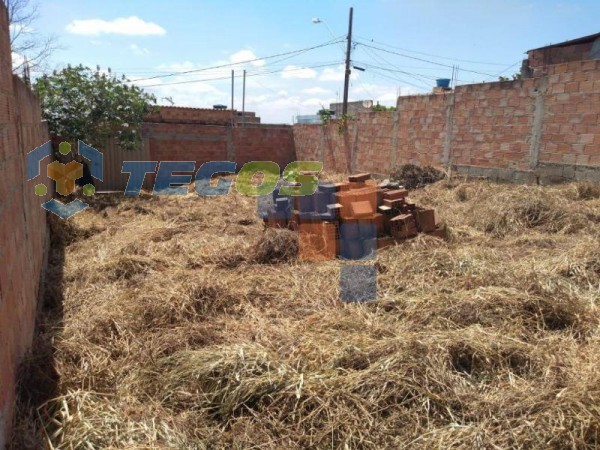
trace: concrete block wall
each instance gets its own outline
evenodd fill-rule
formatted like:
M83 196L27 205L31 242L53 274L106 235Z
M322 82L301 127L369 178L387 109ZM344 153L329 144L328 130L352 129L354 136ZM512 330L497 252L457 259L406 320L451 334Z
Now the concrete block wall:
M0 359L0 449L4 447L9 438L14 409L16 373L19 365L30 347L33 337L38 299L40 278L43 270L48 239L45 211L41 207L42 199L34 195L33 188L40 180L26 181L26 153L49 139L47 128L42 122L38 100L24 83L12 74L7 15L3 3L0 3L0 261Z
M519 182L582 180L600 181L600 60L586 60L548 66L538 77L530 79L459 86L451 93L398 97L397 112L373 112L357 114L342 133L338 132L339 125L335 120L326 125L294 125L294 138L298 159L318 159L324 161L326 169L360 171L388 174L394 166L409 163L453 168L457 172L473 176Z
M143 126L142 133L145 144L149 149L149 159L159 161L195 161L197 168L204 162L213 161L235 161L239 170L248 161L273 161L279 164L282 169L290 162L296 161L292 127L284 125L263 125L255 124L245 127L233 127L229 125L211 125L204 123L188 122L186 114L178 117L171 113L180 110L186 113L187 108L169 108L171 111L168 121L158 122L151 122L153 116L149 116Z

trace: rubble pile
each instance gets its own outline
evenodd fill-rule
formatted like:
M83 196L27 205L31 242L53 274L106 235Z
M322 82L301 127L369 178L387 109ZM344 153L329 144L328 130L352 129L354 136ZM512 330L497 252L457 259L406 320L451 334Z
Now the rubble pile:
M435 210L419 207L408 200L408 191L402 186L387 180L379 184L372 180L369 173L350 175L347 182L337 183L320 183L314 195L282 197L276 189L268 206L261 208L261 216L267 227L280 228L288 228L299 232L299 248L302 259L319 260L334 259L338 257L355 260L371 257L377 249L381 249L423 233L444 237L446 231L437 223Z

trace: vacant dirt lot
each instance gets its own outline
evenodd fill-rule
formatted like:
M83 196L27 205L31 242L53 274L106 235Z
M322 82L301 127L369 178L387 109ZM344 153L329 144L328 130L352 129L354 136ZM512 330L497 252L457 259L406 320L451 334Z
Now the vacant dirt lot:
M96 196L94 208L76 216L67 225L54 223L55 242L36 352L24 371L20 418L14 444L19 448L211 448L373 448L488 448L597 448L600 444L600 347L598 332L600 273L600 188L588 185L566 185L558 187L509 186L479 181L443 181L412 193L411 199L424 206L434 206L451 231L447 242L424 235L377 254L378 302L344 305L337 300L341 260L318 264L296 260L294 233L266 231L256 216L256 200L235 195L205 199L196 196L130 199Z

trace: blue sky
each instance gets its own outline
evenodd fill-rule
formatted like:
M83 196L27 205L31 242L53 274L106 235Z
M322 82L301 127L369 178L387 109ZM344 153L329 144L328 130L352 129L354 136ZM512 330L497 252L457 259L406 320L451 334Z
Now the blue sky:
M62 47L52 56L51 67L82 63L91 66L111 67L114 72L127 74L132 80L188 70L194 70L304 49L322 44L346 33L349 7L354 6L354 39L353 64L367 68L364 72L354 71L350 92L350 100L372 99L393 106L397 95L429 91L438 77L451 77L452 65L459 65L458 79L462 82L488 81L517 72L525 50L599 32L600 2L591 0L569 1L466 0L442 1L355 0L247 1L120 0L88 1L48 0L40 3L40 16L34 27L57 36ZM246 109L257 113L267 123L289 123L296 114L310 114L340 97L343 89L344 42L296 54L236 65L236 108L241 110L242 70L247 69ZM230 76L232 67L138 81L167 105L167 96L179 106L211 107L217 103L230 105L230 80L212 80ZM319 25L311 22L316 16L323 21Z

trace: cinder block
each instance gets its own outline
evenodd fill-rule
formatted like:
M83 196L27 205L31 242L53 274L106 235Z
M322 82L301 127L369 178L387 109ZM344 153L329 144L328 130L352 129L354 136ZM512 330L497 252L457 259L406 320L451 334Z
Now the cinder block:
M323 184L319 184L318 191L328 193L332 195L339 190L337 184L333 183L321 183Z
M276 208L279 211L285 211L289 208L290 204L290 199L286 197L278 197L275 202Z
M350 190L350 188L351 184L348 182L338 182L340 183L335 183L336 192L341 192Z
M340 256L345 259L354 260L358 260L364 258L364 250L362 241L359 239L355 239L351 240L347 239L342 239L340 245Z
M390 229L392 236L398 238L403 239L416 236L418 234L418 230L413 215L409 214L404 214L395 217L390 220Z
M357 174L354 174L349 176L349 181L352 182L366 182L366 181L371 179L371 174L369 173L361 173Z
M368 186L361 189L353 190L352 192L354 196L355 201L369 201L374 212L378 206L378 189L374 186Z
M376 213L373 217L377 232L377 236L383 236L385 233L385 223L384 225L385 220L383 214Z
M349 182L348 187L349 190L353 190L362 189L366 187L366 183L364 182Z
M345 219L352 217L352 211L351 206L355 199L354 194L350 191L341 191L337 193L336 192L335 197L337 204L341 205L340 210L339 208L340 216Z
M401 209L401 212L406 214L407 213L412 213L416 208L416 204L413 202L405 202Z
M393 210L399 211L405 203L404 199L402 198L398 198L400 199L384 199L383 202L383 206L387 206Z
M393 190L387 191L383 193L383 199L393 200L406 198L408 194L408 191L404 189L396 189L398 190Z
M418 231L423 232L430 232L435 231L436 227L435 209L425 209L417 208L414 213Z
M322 214L327 212L327 208L328 204L331 204L331 195L326 192L321 192L317 191L312 195L313 201L313 210L318 213Z
M294 208L302 213L310 212L314 211L313 206L313 201L312 196L306 195L299 196L294 196Z
M360 239L373 239L377 237L377 227L375 221L374 217L367 220L359 220L358 224Z
M329 213L330 214L331 214L334 220L338 220L341 216L340 211L341 213L342 205L338 203L334 203L334 204L327 205L327 209Z
M358 224L358 221L354 221L348 220L350 221L344 221L340 226L340 237L342 241L358 239L360 235Z
M352 203L351 206L352 216L355 218L363 218L372 216L374 213L374 209L369 201L358 201Z

